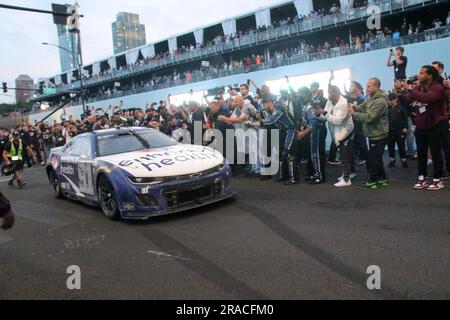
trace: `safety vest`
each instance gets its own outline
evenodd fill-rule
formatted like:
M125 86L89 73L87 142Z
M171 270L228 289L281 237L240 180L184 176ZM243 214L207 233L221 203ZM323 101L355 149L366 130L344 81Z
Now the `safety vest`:
M17 153L16 150L13 140L11 140L11 148L9 154L8 152L8 157L11 158L15 156L18 156L20 161L23 160L23 155L22 157L23 149L22 140L19 140L19 149Z

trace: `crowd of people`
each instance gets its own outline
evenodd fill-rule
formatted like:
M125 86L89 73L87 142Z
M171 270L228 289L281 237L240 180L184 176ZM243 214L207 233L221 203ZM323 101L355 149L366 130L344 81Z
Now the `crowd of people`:
M7 132L0 131L0 143L5 164L9 165L13 157L20 153L24 164L31 166L33 162L45 164L45 159L52 147L62 146L76 135L91 131L124 126L142 126L156 129L184 143L200 143L217 147L212 128L221 133L225 140L227 130L231 129L235 131L236 149L233 159L228 159L233 165L233 171L238 174L244 172L247 176L270 179L290 185L302 181L301 167L306 180L313 184L325 183L327 176L327 165L342 165L343 173L335 187L349 187L356 176L355 165L367 165L368 179L361 187L375 189L390 186L383 158L386 146L388 147L389 167L396 167L396 149L399 153L401 165L406 168L411 160L418 159L418 179L414 189L443 190L443 180L450 177L450 141L448 102L450 87L450 80L442 77L445 65L438 61L422 66L416 79L406 79L407 58L403 55L404 49L400 47L389 54L388 66L394 66L395 86L388 92L383 91L380 80L374 77L368 80L365 90L359 82L352 81L347 93L342 91L331 81L327 89L328 99L317 82L297 90L290 86L288 76L286 80L289 90L284 90L278 95L272 94L268 86L257 87L253 81L231 90L227 96L221 91L211 102L204 96L202 102L191 101L180 106L171 103L171 97L144 108L123 109L123 104L103 109L89 108L78 120L63 110L59 122L55 120L52 125L43 123L25 124ZM277 129L280 135L279 148L274 150L270 137L261 141L258 132L263 129ZM279 160L276 177L264 173L271 164L270 158ZM410 136L414 138L417 149L416 154L408 154L405 145ZM196 122L200 123L203 141L194 141ZM18 174L9 183L16 181L19 187L25 185ZM327 135L331 136L332 142L328 153L325 146ZM435 171L428 182L428 167L432 163ZM257 143L250 143L244 138L254 134ZM256 89L256 95L249 94L253 85ZM219 148L227 158L226 148ZM261 145L269 152L263 155Z
M311 61L335 57L378 49L400 43L400 33L403 33L403 26L408 23L404 19L400 31L392 30L387 27L376 31L368 31L362 34L354 34L348 38L342 38L338 36L330 36L326 39L308 43L302 39L299 43L282 49L276 49L268 57L261 52L246 57L231 59L231 61L220 64L212 64L208 63L184 72L180 72L175 69L169 74L154 73L145 80L137 81L132 84L123 83L119 88L115 83L104 85L95 91L90 91L87 97L91 102L134 93L149 90L153 90L200 81L207 79L270 68L274 68L295 63ZM418 20L414 33L423 32L421 22Z

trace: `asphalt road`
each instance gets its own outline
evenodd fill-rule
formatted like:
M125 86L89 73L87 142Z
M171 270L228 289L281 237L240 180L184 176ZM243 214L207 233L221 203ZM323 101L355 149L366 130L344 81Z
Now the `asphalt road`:
M0 231L0 299L412 299L450 299L450 188L440 192L416 191L410 189L415 180L415 169L389 169L392 186L382 190L360 190L356 186L338 191L332 186L331 179L339 176L336 167L329 170L329 183L313 187L304 183L289 187L272 182L240 177L233 178L233 188L238 194L236 198L196 210L143 222L113 222L103 217L101 211L70 200L58 200L53 197L42 168L36 167L25 171L28 188L21 190L14 189L1 182L2 191L12 202L17 219L14 229L8 232ZM81 268L81 290L67 290L67 270L71 264ZM381 290L367 289L367 267L377 265L381 270ZM364 175L364 168L359 168L359 183Z

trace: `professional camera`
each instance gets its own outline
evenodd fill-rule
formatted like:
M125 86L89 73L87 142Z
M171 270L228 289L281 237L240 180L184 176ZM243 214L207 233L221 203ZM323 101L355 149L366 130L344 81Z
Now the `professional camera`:
M418 76L416 75L411 77L410 76L407 80L407 83L410 84L412 84L418 81Z

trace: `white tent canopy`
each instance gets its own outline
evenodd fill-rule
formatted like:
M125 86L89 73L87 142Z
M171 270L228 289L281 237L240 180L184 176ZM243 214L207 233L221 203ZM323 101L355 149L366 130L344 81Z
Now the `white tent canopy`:
M125 54L126 58L126 61L128 65L131 65L136 63L138 59L139 55L139 50L133 50L131 51L130 51Z

